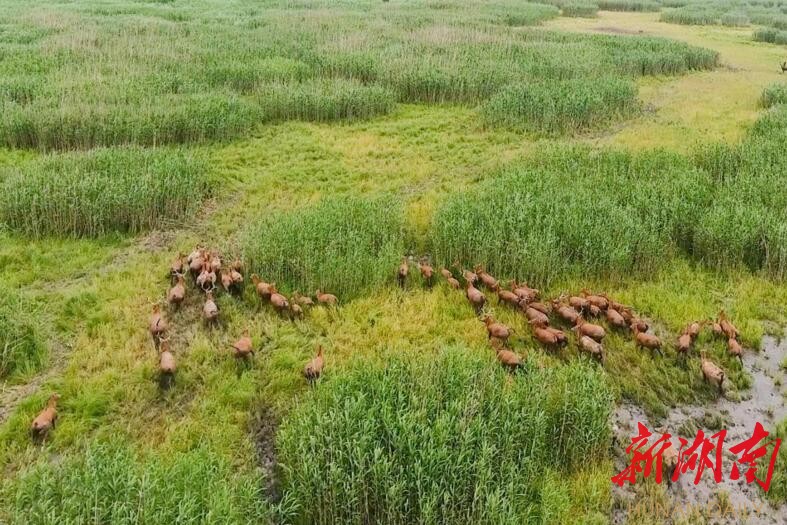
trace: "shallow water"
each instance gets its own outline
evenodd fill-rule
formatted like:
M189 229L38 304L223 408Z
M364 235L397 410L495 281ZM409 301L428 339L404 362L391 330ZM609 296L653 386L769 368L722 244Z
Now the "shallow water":
M637 422L643 422L653 434L651 442L667 431L676 445L678 435L692 443L698 429L704 430L707 438L722 428L727 429L723 466L723 480L717 484L709 470L705 470L698 484L694 485L695 471L689 470L670 486L663 479L662 484L666 486L672 518L680 516L683 508L708 508L709 503L717 501L717 493L726 491L731 507L739 513L715 513L709 522L716 524L737 524L766 525L787 523L787 505L773 507L763 497L764 493L757 483L746 484L745 479L730 480L729 475L735 458L726 449L751 436L756 422L760 422L768 431L772 431L777 423L787 417L787 408L784 402L787 390L783 383L784 375L779 365L787 354L787 338L779 341L771 337L764 337L761 351L745 350L742 365L752 377L752 388L740 392L741 401L733 401L721 396L714 402L702 405L685 405L672 411L667 418L654 424L639 406L627 403L621 404L615 412L613 424L615 463L616 474L629 464L624 451L637 431ZM627 519L627 509L641 498L632 486L626 485L621 488L613 484L613 492L616 502L611 521L616 524L634 523ZM779 451L779 461L787 461L787 443ZM764 477L763 466L758 471L758 477ZM718 504L712 504L711 508L718 509ZM748 515L742 516L742 511L748 511ZM665 523L672 523L671 519L665 519ZM769 459L769 454L759 462Z

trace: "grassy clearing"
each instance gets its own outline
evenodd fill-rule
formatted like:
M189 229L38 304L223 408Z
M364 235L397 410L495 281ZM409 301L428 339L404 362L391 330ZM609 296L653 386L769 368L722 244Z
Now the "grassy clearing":
M371 367L360 363L343 376L325 380L308 400L285 420L278 439L284 476L282 508L289 512L293 523L359 523L383 520L387 523L521 523L523 519L549 521L551 501L548 494L541 495L543 469L548 468L563 472L602 458L609 439L608 421L612 398L599 373L591 366L578 364L542 371L529 362L529 372L512 378L498 366L475 352L454 349L442 351L432 359L393 360L384 367ZM603 501L597 501L597 509L603 509Z
M121 441L93 442L80 456L70 457L57 464L44 463L26 473L15 487L2 494L10 500L9 524L32 525L79 523L148 524L178 523L237 524L267 522L267 512L260 494L260 480L251 469L241 475L206 446L172 457L147 454L140 457Z
M11 230L32 237L52 235L97 237L115 232L135 233L171 224L182 220L195 211L209 190L206 174L206 166L192 154L183 151L128 149L101 149L83 153L52 155L40 158L15 168L7 168L0 175L0 220Z
M0 380L32 374L42 367L46 359L47 352L37 325L35 317L31 311L31 306L21 299L18 293L6 289L0 291Z
M384 283L392 278L399 259L405 251L403 209L401 203L391 198L368 200L356 198L329 199L304 209L283 213L274 213L251 226L244 235L244 255L250 269L269 281L275 281L282 290L312 293L318 288L336 294L343 300L348 300Z
M673 42L558 35L518 27L535 25L558 14L557 7L508 0L436 4L418 1L410 3L352 2L339 5L319 2L305 6L274 3L264 6L245 0L223 11L207 1L179 5L129 5L123 0L108 2L52 5L44 2L0 4L6 39L0 42L0 79L0 144L10 148L67 149L129 144L150 145L226 140L240 136L262 122L285 119L328 121L364 118L389 112L395 102L457 102L475 106L514 82L593 78L602 75L656 74L648 69L629 70L625 56L646 54L647 62L682 61L685 66L661 73L681 73L693 68L715 68L716 60L712 53L700 64L691 61L700 51Z

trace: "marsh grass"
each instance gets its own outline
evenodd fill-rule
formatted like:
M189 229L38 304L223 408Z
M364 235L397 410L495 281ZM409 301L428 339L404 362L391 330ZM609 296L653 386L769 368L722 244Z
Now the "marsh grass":
M484 263L493 274L546 285L560 276L612 276L652 271L691 242L691 224L698 219L700 210L709 204L710 178L687 164L680 156L664 152L640 155L618 152L595 153L583 148L558 148L544 152L527 165L511 168L482 184L480 189L447 197L434 216L431 235L435 257L442 265L458 260L464 264Z
M614 11L652 12L658 12L661 8L660 2L645 0L600 0L597 2L599 10Z
M32 305L22 299L18 293L9 289L0 289L0 380L4 380L10 377L26 375L38 371L43 365L46 359L47 353L40 331L37 326L36 317L32 310Z
M135 233L181 221L195 211L209 190L205 164L193 154L178 150L151 150L135 148L114 148L75 153L48 155L0 172L0 219L10 230L34 237L49 236L95 237L113 233Z
M565 2L561 8L561 15L569 17L577 17L592 18L597 16L598 12L598 7L595 3Z
M787 462L783 461L777 461L775 465L771 488L767 494L771 501L781 503L787 501ZM780 421L776 426L775 433L777 437L783 441L787 438L787 419Z
M695 254L706 263L716 268L723 268L738 264L753 270L763 270L776 279L784 279L787 274L787 197L784 192L773 190L782 185L787 164L782 154L787 126L787 113L782 105L776 105L757 121L749 138L740 145L713 147L701 155L701 162L711 166L717 181L713 204L702 217L696 227L695 240Z
M720 21L722 25L730 27L744 27L749 25L750 21L748 16L745 12L739 11L731 11L724 14L720 17Z
M657 151L639 154L560 147L546 151L482 183L479 189L447 196L435 212L429 236L436 260L445 265L457 260L466 265L481 263L498 276L528 280L544 285L563 275L603 276L644 275L662 266L668 258L682 254L720 271L738 266L781 280L787 277L787 194L774 190L783 186L787 165L782 154L787 137L787 106L778 103L762 115L741 144L700 146L691 157ZM763 98L777 97L773 90L766 90Z
M763 42L782 45L787 44L787 31L781 30L774 28L762 28L764 29L759 29L754 32L753 37L754 41Z
M190 3L188 11L179 5L132 4L122 1L49 4L39 1L22 4L5 0L0 5L0 23L4 28L0 49L0 144L6 147L57 150L132 144L153 145L229 140L243 135L263 121L293 119L322 121L366 118L389 112L395 102L451 102L476 106L511 84L635 74L679 74L695 67L689 63L667 69L617 67L624 56L645 54L647 63L684 62L695 48L665 40L556 34L527 28L559 14L555 6L509 0L432 3L421 0L405 4L352 2L338 4L319 1L302 4L241 2L227 13L206 0ZM697 67L715 68L715 59Z
M34 525L75 523L111 523L115 525L181 523L230 524L265 523L268 515L260 491L261 484L257 474L251 472L238 474L222 459L205 447L169 456L150 454L138 456L124 443L117 440L105 442L94 441L83 451L71 454L56 463L42 462L24 474L13 484L4 483L3 496L9 501L9 523L15 525Z
M243 235L243 249L250 271L258 273L264 280L276 282L281 290L288 292L312 293L318 288L337 295L342 301L353 298L392 279L399 260L405 252L405 224L402 204L393 198L329 197L312 206L287 212L274 213L252 224Z
M355 80L327 79L328 80L313 81L292 85L285 84L273 85L260 91L259 100L265 120L300 120L320 122L366 119L371 117L388 113L392 110L396 102L395 94L386 88L379 86L367 86Z
M760 99L760 105L765 108L769 108L777 104L783 104L787 103L787 84L783 83L774 83L764 89Z
M467 523L512 524L546 517L553 502L541 495L543 471L548 468L564 474L602 458L610 440L608 421L613 398L596 367L578 363L562 367L541 369L528 360L526 372L510 376L494 359L491 350L486 354L461 348L446 348L431 358L397 356L383 366L358 363L344 375L323 380L283 422L277 437L283 480L282 508L290 523Z
M663 11L661 15L661 21L687 25L722 25L730 27L746 27L752 24L767 26L754 32L754 40L776 43L781 40L780 30L787 29L787 7L781 1L737 0L697 0L690 2L683 0L672 2L663 2L664 7L675 7Z
M690 25L713 25L719 23L720 19L719 13L713 11L692 9L688 8L675 9L662 12L660 19L661 21L675 24Z
M485 122L490 125L498 125L518 130L558 134L575 132L601 127L612 121L617 121L633 114L638 106L636 85L628 80L607 77L592 80L583 79L555 82L519 84L507 87L484 104L482 110Z

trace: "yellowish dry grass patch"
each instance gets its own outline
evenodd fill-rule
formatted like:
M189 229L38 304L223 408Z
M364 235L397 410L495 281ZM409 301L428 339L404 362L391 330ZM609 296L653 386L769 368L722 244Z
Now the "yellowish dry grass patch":
M599 144L614 144L636 149L644 149L661 146L680 151L689 151L695 144L712 140L732 142L739 140L758 115L758 102L762 88L781 79L780 64L785 55L781 46L752 42L750 29L739 29L720 26L688 26L669 24L659 21L659 13L601 12L596 19L574 18L559 18L545 23L546 28L591 33L650 35L669 38L712 49L720 53L722 67L715 71L695 73L678 78L644 78L639 80L640 98L649 110L642 116L626 124L610 134L587 140Z

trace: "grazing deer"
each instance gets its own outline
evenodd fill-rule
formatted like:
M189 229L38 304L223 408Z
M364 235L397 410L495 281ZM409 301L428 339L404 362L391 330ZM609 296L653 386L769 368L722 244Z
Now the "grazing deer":
M787 61L786 61L782 63L781 66L782 73L783 73L787 72Z

